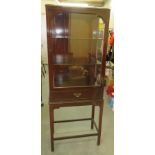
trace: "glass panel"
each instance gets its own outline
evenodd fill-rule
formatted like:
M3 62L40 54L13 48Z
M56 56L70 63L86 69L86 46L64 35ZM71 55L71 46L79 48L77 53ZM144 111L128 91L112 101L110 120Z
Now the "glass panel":
M54 73L54 86L57 87L62 87L79 86L91 86L95 85L97 86L101 84L101 78L100 76L96 77L97 74L95 73L100 73L101 71L101 65L96 65L90 66L84 65L86 66L75 66L77 65L71 66L65 66L61 65L59 66L55 66Z
M55 16L54 20L52 33L52 37L55 38L61 38L68 37L68 34L67 36L68 32L68 23L69 23L68 19L69 17L67 13L59 13Z
M90 39L94 38L92 39L102 38L103 40L104 25L105 27L103 20L99 17L95 16L97 15L89 14L79 14L73 13L69 15L69 37L72 38L77 38Z
M57 87L83 86L90 86L94 85L97 86L101 84L101 71L103 51L104 34L104 30L105 26L103 20L95 15L91 14L78 14L74 13L68 14L59 13L59 14L55 16L54 25L54 30L52 36L52 41L54 44L53 49L53 53L54 79L54 86Z
M68 50L66 52L67 46L66 48L64 43L63 46L56 42L59 42L63 39L55 39L55 46L57 46L57 53L56 51L53 55L53 61L55 65L59 64L66 65L71 64L69 65L75 64L79 65L88 64L101 64L102 60L102 50L103 40L89 39L84 40L82 39L75 39L69 40Z

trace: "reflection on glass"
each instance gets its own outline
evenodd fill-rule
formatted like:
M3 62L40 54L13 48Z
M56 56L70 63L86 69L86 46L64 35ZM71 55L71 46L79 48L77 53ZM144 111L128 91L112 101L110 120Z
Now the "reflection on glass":
M59 28L56 29L56 34L61 34L63 31L63 29L59 29L61 28L57 29Z
M67 32L68 26L68 15L65 13L59 13L55 16L53 26L52 37L55 38L63 38L67 36L67 34L68 30Z

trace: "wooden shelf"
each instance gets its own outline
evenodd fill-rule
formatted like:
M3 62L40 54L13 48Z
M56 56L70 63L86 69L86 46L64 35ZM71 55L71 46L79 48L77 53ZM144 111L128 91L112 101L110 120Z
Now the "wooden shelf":
M59 36L61 37L52 37L52 39L64 39L77 40L103 40L105 38L75 38L65 37L61 36L63 37Z
M55 66L88 66L101 65L101 62L100 64L98 63L90 64L92 63L88 64L90 63L87 64L79 63L80 64L76 63L64 63L60 64L52 64Z

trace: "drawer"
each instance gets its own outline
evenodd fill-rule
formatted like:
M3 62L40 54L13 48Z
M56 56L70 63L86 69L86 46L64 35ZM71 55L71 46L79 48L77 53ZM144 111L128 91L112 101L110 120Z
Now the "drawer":
M63 90L59 89L61 90L52 91L50 95L51 102L52 100L57 101L72 100L89 100L93 99L102 98L103 94L102 96L102 93L99 88L91 88L83 89L85 88L81 89L83 88L79 89L67 89Z

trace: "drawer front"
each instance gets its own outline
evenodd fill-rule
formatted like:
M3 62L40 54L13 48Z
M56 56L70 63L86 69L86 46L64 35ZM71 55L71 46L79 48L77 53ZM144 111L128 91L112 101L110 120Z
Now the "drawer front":
M88 100L93 99L102 98L102 96L103 96L101 91L97 88L90 88L86 89L77 89L71 90L73 89L60 90L52 91L50 95L51 102L52 100L57 101L72 100Z

